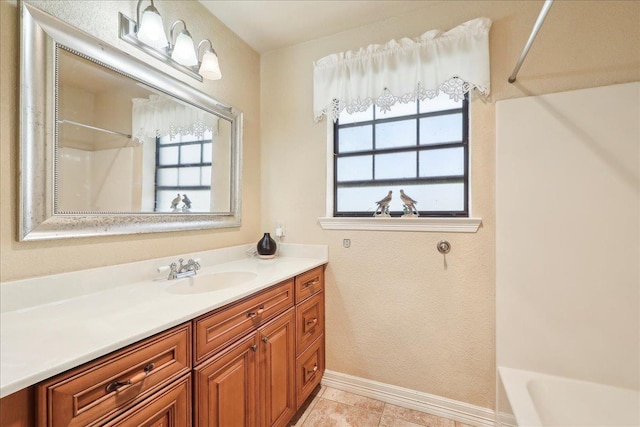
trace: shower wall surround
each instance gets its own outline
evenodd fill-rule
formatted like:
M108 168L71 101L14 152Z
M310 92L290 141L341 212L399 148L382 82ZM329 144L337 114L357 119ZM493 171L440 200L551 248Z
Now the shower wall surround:
M501 366L584 380L640 391L640 178L640 83L636 82L497 102L497 149L496 180L497 234L497 365Z

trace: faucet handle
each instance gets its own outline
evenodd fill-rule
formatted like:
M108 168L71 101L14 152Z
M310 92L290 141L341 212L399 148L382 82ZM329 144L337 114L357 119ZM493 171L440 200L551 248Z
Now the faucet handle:
M159 273L163 273L169 271L170 269L172 273L178 271L176 270L177 264L174 262L169 265L163 266L158 267L157 270Z

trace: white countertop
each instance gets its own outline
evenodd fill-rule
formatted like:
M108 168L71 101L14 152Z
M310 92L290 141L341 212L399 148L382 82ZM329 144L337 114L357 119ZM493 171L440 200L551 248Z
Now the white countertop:
M197 275L229 271L256 272L256 278L240 285L204 293L182 295L169 293L164 289L176 282L166 280L166 273L161 275L155 271L160 266L167 265L179 257L166 258L4 283L0 284L0 398L7 395L177 325L318 266L328 262L328 251L325 245L301 245L281 244L278 258L271 260L263 260L245 255L247 250L253 248L253 244L180 256L184 258L201 258L202 268Z

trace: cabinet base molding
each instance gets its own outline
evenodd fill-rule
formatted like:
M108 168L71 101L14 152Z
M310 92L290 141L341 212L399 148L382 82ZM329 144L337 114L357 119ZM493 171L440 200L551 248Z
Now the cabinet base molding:
M333 371L326 370L323 377L321 384L325 386L371 398L402 407L420 411L479 427L492 427L496 426L494 410L443 397L379 382Z

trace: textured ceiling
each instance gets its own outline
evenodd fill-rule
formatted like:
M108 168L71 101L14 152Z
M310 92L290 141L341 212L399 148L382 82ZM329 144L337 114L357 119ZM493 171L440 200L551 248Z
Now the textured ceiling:
M327 0L321 1L291 0L287 1L271 0L267 1L261 0L225 1L198 0L220 20L260 54L272 50L301 43L344 31L406 13L425 7L434 1L335 1Z

